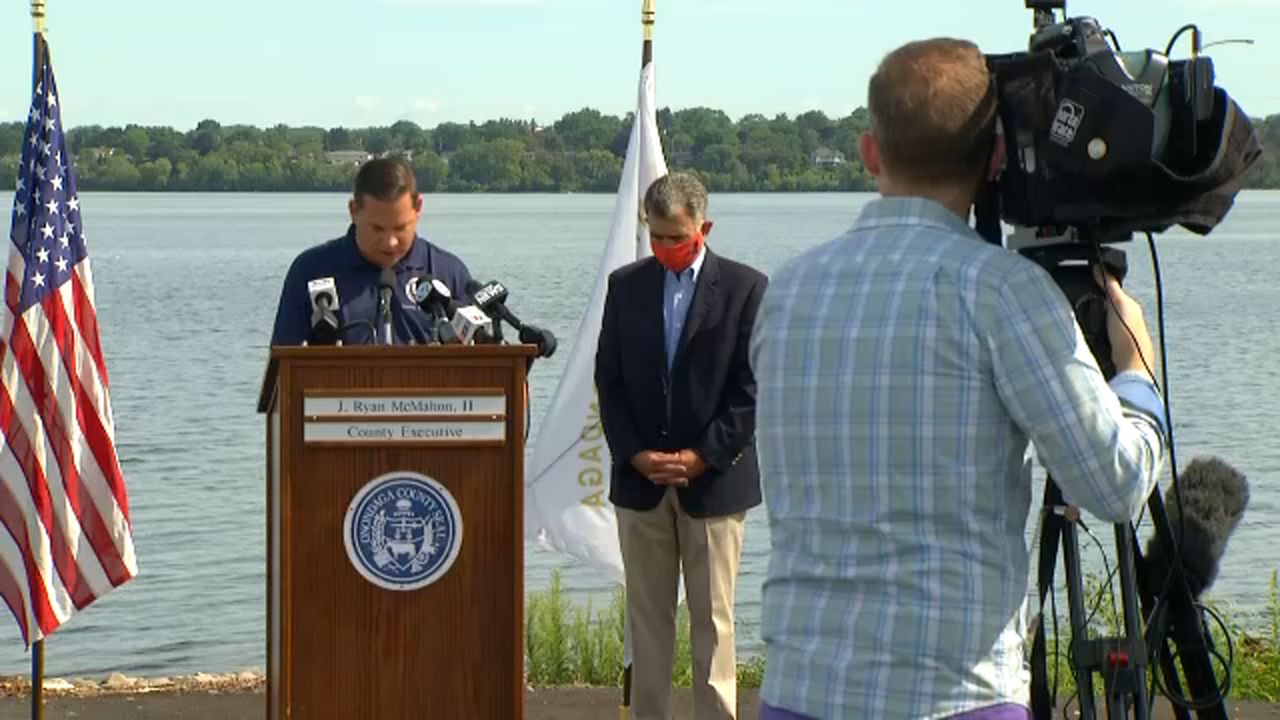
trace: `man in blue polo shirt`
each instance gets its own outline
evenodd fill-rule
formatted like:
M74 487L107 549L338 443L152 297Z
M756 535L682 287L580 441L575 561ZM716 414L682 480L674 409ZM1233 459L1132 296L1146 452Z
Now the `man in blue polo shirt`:
M331 280L336 290L336 300L343 326L339 334L344 344L373 344L378 323L380 279L387 268L395 275L390 311L393 340L397 344L438 342L435 319L413 301L414 289L421 280L429 276L444 282L455 298L461 298L471 276L463 260L418 236L417 227L423 204L411 166L399 158L380 158L366 162L357 174L349 209L352 222L345 235L305 250L293 261L284 281L271 341L271 345L300 345L311 337L313 310L310 282Z

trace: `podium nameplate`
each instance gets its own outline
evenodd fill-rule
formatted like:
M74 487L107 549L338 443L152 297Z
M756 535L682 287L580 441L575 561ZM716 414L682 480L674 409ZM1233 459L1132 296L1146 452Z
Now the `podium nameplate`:
M440 420L421 421L407 420L321 421L309 421L303 427L303 440L308 444L428 444L451 444L502 445L506 439L506 420L462 420L458 421Z
M320 394L311 391L304 396L303 415L308 419L402 418L417 416L449 417L458 416L498 419L506 415L506 396L500 388L469 391L450 390L437 392L417 390L397 391L333 391Z

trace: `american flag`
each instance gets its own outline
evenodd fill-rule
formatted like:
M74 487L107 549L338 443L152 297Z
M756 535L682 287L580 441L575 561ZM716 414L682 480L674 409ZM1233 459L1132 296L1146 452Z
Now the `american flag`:
M51 633L78 611L132 578L137 572L126 491L114 444L114 424L109 400L107 372L100 344L91 273L74 173L60 118L59 99L47 48L38 34L36 80L23 142L12 217L0 352L0 523L0 593L19 625L27 646Z

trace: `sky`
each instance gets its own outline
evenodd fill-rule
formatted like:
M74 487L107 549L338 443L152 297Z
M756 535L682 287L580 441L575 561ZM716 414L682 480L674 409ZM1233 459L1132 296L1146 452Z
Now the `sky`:
M641 40L639 0L122 0L48 0L49 37L66 125L168 125L185 131L207 117L225 124L362 127L411 120L423 126L509 117L551 123L567 112L589 106L618 116L634 109ZM909 40L941 35L969 38L991 53L1025 50L1032 14L1016 0L657 0L655 47L658 105L677 109L702 105L722 109L735 119L750 113L795 115L813 108L840 117L865 104L867 79L884 53ZM1171 34L1186 22L1200 23L1206 42L1249 37L1254 45L1231 44L1210 48L1219 81L1251 116L1280 114L1280 86L1273 74L1280 61L1280 0L1068 0L1069 14L1094 16L1115 31L1125 49L1164 48ZM30 101L31 25L27 0L10 0L0 12L0 120L21 120Z

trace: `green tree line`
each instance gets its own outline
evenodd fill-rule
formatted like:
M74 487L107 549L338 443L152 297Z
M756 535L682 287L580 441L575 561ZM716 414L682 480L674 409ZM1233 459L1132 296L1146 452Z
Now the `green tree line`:
M396 152L410 157L424 192L615 192L634 117L616 117L589 108L571 112L546 127L533 120L499 119L481 123L443 123L428 129L406 120L384 127L352 128L224 126L209 119L184 132L168 127L129 125L122 127L81 126L67 131L80 189L127 191L347 191L358 163L369 157ZM670 167L696 171L713 191L867 191L874 186L858 159L857 139L869 122L865 108L836 119L814 110L793 117L749 114L735 121L720 110L701 107L678 110L662 109L656 118ZM22 123L0 123L0 188L13 190L24 130ZM1280 157L1268 152L1251 172L1248 187L1280 189ZM1280 148L1280 114L1254 121L1265 147Z

